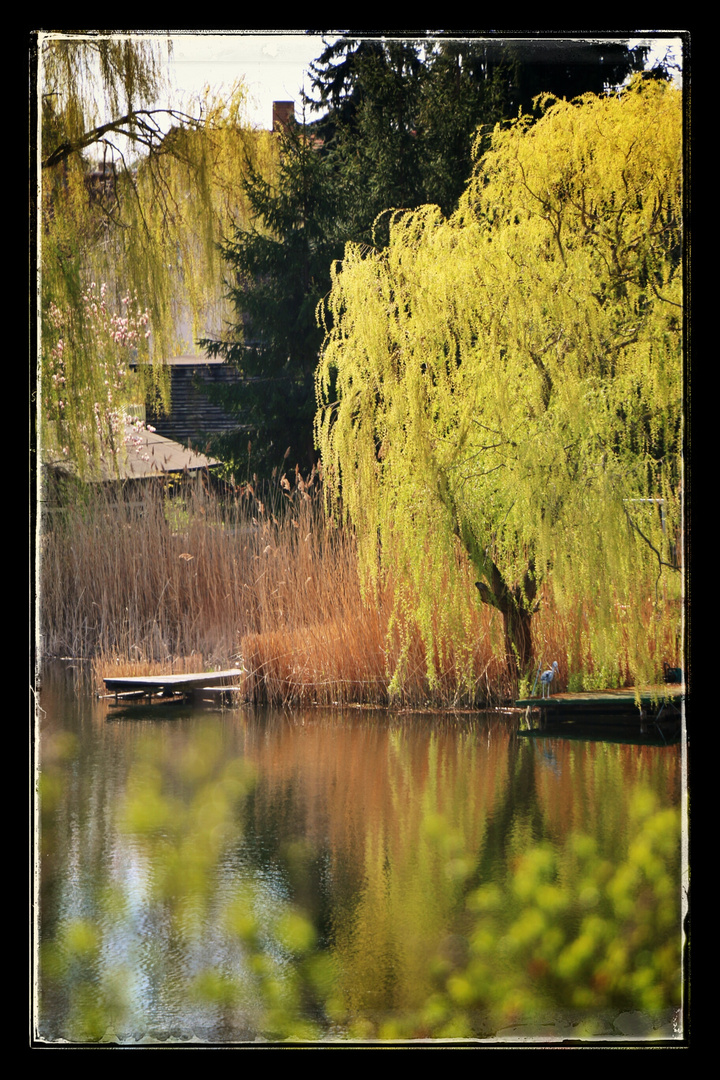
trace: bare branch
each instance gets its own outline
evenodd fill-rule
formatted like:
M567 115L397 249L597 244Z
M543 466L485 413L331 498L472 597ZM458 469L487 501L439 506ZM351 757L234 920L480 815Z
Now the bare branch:
M652 290L658 299L666 303L670 304L679 308L682 308L683 304L679 303L661 295L653 283L651 283Z
M159 148L165 135L154 117L161 115L173 120L200 127L203 122L187 114L170 109L132 111L121 117L92 129L73 141L63 142L42 161L42 169L52 168L72 155L81 151L89 146L104 140L104 136L110 133L123 136L134 142L138 142L151 148Z
M672 570L679 572L681 566L663 560L657 549L631 518L627 508L624 508L626 517L629 524L640 536L657 557L659 566L665 566Z

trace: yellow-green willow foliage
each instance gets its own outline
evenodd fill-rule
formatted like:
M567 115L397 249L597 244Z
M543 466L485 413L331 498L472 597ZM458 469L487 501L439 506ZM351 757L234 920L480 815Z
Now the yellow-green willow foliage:
M147 328L133 348L145 371L152 372L156 392L162 399L165 389L160 363L177 352L193 350L192 342L217 326L222 315L223 268L218 245L230 226L246 221L248 211L240 179L249 161L260 174L271 174L276 153L271 133L252 131L244 119L246 92L241 81L222 97L208 90L184 111L168 107L162 38L70 35L48 35L39 42L38 244L40 288L41 419L52 423L41 432L77 464L103 448L96 417L135 399L142 401L148 389L137 378L133 387L126 355L111 357L112 371L127 373L122 389L112 385L113 400L108 402L106 364L99 362L96 313L88 309L86 296L102 288L108 320L126 318L128 299ZM56 363L58 344L64 361L60 382Z
M315 426L329 488L357 529L364 580L371 587L387 571L397 577L396 616L401 628L417 621L425 637L431 686L436 655L449 634L461 641L469 604L478 601L467 587L467 557L482 599L503 611L507 654L528 674L530 617L542 601L581 625L580 660L606 670L609 679L649 680L659 674L656 623L679 631L682 408L682 118L680 93L665 83L640 80L620 96L548 102L542 119L495 130L492 148L479 162L457 212L446 221L435 206L394 215L389 246L379 253L348 244L325 307L327 334L317 375L319 410Z

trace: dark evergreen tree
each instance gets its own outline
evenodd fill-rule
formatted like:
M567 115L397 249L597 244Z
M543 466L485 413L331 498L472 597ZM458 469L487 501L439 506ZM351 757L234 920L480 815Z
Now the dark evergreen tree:
M424 202L438 205L446 216L454 210L472 172L475 139L478 132L490 133L495 125L509 115L510 104L508 89L514 70L512 63L482 40L453 38L434 42L427 50L423 82L416 125Z
M457 36L449 32L426 31L414 37L347 34L328 44L310 70L311 90L305 101L314 110L325 114L318 123L326 155L334 157L336 167L343 176L348 197L354 192L366 219L390 207L409 207L435 202L446 214L453 210L471 172L473 145L478 128L491 129L498 122L536 111L535 99L543 93L570 99L586 92L601 94L643 68L648 51L644 45L631 49L626 42L529 37L523 38Z
M214 449L237 467L250 463L250 471L266 475L290 453L285 465L307 471L316 459L313 449L312 427L315 409L314 374L322 335L316 321L316 304L328 287L331 261L342 254L342 243L337 240L338 205L336 195L311 132L296 123L277 136L282 142L277 178L271 183L250 166L242 181L252 209L254 222L250 229L237 229L221 247L229 271L225 282L238 319L225 340L204 339L199 344L211 355L234 365L242 377L239 386L224 394L223 403L238 415L238 434L218 441Z
M425 72L418 43L400 40L356 42L342 39L327 48L311 71L313 89L319 92L319 100L310 107L329 108L326 118L318 124L318 131L323 139L323 156L342 190L347 224L352 230L346 239L370 239L370 227L376 216L388 208L414 207L425 199L420 158L421 147L417 137L418 114Z
M526 114L538 114L537 98L547 94L570 100L585 93L601 95L626 82L633 74L643 71L648 53L648 46L640 45L631 48L628 43L618 39L594 40L559 38L526 37L507 40L490 45L499 62L509 66L510 80L507 89L508 116L515 117L521 109Z

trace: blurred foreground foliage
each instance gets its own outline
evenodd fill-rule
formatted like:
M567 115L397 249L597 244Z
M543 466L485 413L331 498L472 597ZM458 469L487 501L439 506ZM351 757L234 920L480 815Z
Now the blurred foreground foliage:
M83 912L47 928L40 952L41 1009L62 1000L63 1037L75 1042L124 1041L155 1035L163 1040L212 1039L215 1043L260 1040L484 1038L523 1025L528 1035L548 1024L571 1023L575 1038L602 1034L602 1013L640 1012L649 1037L681 1004L682 972L680 811L661 807L656 795L640 785L628 799L630 841L612 862L593 838L576 830L553 843L508 839L504 872L481 875L479 859L445 817L426 807L419 841L432 855L433 872L446 876L448 904L427 924L422 913L406 912L418 925L403 936L417 945L418 963L405 959L412 985L397 987L383 997L379 969L372 992L356 992L370 958L358 955L352 927L331 941L319 921L292 903L292 882L269 884L245 865L242 818L255 781L252 767L244 757L226 757L218 730L179 731L160 741L140 739L117 825L123 837L121 852L84 902ZM48 761L39 792L43 814L56 814L53 761ZM185 1017L174 1032L154 1033L147 1018L152 1012Z
M572 832L559 849L542 842L525 850L512 865L504 881L479 885L467 895L467 960L458 968L446 957L438 956L435 965L436 991L415 1016L387 1021L380 1029L380 1037L470 1037L483 1030L546 1022L560 1014L582 1017L579 1034L597 1034L593 1018L605 1010L642 1012L648 1020L681 1005L681 899L678 884L680 860L680 821L677 809L659 809L654 794L639 788L630 807L633 839L623 859L614 865L600 853L594 837Z

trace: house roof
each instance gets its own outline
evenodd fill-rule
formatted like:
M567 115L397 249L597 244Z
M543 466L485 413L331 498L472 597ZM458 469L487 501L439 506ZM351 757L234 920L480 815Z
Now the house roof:
M145 479L163 475L190 472L219 465L217 460L189 449L176 442L147 429L128 424L125 428L125 444L120 452L116 463L110 453L103 454L98 465L94 469L89 477L91 481L101 482L119 479ZM48 465L60 472L75 474L77 470L73 463L55 457L48 460Z

